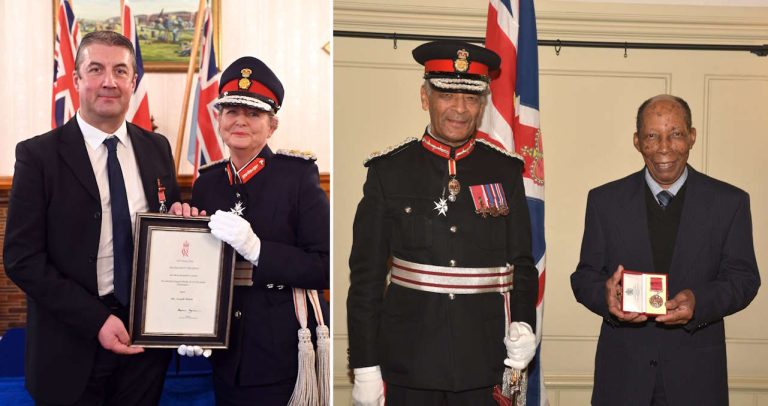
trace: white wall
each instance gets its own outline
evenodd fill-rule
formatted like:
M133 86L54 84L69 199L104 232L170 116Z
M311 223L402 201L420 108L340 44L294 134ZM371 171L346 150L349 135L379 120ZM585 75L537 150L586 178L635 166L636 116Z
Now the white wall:
M542 363L551 406L589 405L596 343L601 320L574 300L568 277L577 265L588 189L641 169L644 162L631 144L636 109L643 100L658 93L671 92L687 99L693 110L693 124L698 130L697 143L690 156L690 163L699 170L743 188L751 194L754 234L759 266L768 267L768 184L763 180L768 166L763 156L768 148L768 59L741 52L629 50L627 59L620 49L563 48L558 57L552 47L539 47L540 67L541 120L546 173L546 205L547 273ZM334 194L344 197L334 199L334 367L336 404L348 404L351 389L346 368L347 331L345 306L352 221L360 197L365 174L362 162L368 153L421 134L429 116L419 108L418 89L422 72L409 53L419 42L399 41L395 51L392 41L335 38ZM536 0L539 39L752 44L768 44L768 8L657 6ZM486 2L453 0L391 1L387 3L360 1L335 1L334 27L338 30L390 32L482 37L485 33ZM768 302L764 287L749 308L726 319L731 405L768 405L768 320Z
M330 1L322 0L311 1L293 0L270 1L224 0L222 4L221 51L222 70L239 56L250 55L260 58L278 75L286 90L283 107L279 113L280 126L270 143L273 149L289 148L313 151L318 157L320 172L329 172L331 168L330 144L331 56L321 49L331 38L331 18ZM0 98L4 106L0 111L0 120L5 130L0 136L0 177L13 175L15 143L50 130L53 39L52 0L19 1L0 0L0 23L4 27L0 42L4 57L0 67ZM152 72L145 75L149 85L150 110L154 117L159 130L174 146L176 142L183 101L186 73L166 73ZM192 168L184 157L180 170L180 174L191 174ZM186 157L186 135L181 154ZM115 10L119 13L119 0L115 0ZM77 0L73 4L77 15Z

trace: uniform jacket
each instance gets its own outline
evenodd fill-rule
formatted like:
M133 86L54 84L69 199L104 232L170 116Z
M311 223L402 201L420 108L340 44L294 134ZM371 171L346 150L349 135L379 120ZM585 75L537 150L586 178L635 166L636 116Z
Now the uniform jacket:
M585 227L579 264L571 279L574 294L578 301L603 318L595 362L595 383L592 399L594 405L649 405L658 368L662 368L664 387L670 405L727 405L728 399L726 356L723 317L745 308L756 295L760 282L753 246L749 196L740 189L702 174L688 167L687 188L668 277L668 294L670 299L683 289L691 289L695 296L694 317L687 325L676 327L665 327L650 320L642 324L620 323L608 313L605 297L605 281L621 264L627 269L654 273L644 194L647 187L643 171L591 190L588 197Z
M229 348L225 351L214 351L212 359L215 374L233 385L237 382L243 385L263 385L296 378L298 362L298 331L300 327L295 314L291 287L322 290L329 288L330 213L328 199L319 185L318 169L312 160L273 153L266 145L258 156L265 159L265 166L243 185L231 185L225 168L229 161L213 164L202 170L193 187L193 205L212 214L217 210L232 210L238 200L246 206L243 215L262 242L258 266L253 266L253 286L247 287L239 286L234 289L232 320ZM314 340L316 323L311 308L308 304L310 330ZM327 304L322 300L325 323L329 324Z
M448 160L429 151L415 140L385 155L369 161L363 197L358 206L354 224L354 237L350 260L351 280L347 304L350 352L350 366L354 368L380 365L386 382L414 388L456 391L490 386L501 381L506 354L503 342L505 320L502 294L498 293L451 295L421 291L387 283L388 263L390 256L417 263L443 266L478 267L515 266L514 289L511 293L511 317L513 321L525 321L535 328L535 308L538 285L537 272L532 263L530 223L521 175L522 161L473 139L474 149L464 158L456 161L461 190L455 202L449 203L446 215L440 215L435 207L448 182ZM507 216L483 217L475 212L468 186L501 183L510 210Z
M84 140L76 119L72 118L65 125L47 133L21 142L17 145L14 178L10 198L4 250L5 273L26 293L28 307L25 363L26 387L36 400L46 402L72 402L81 394L87 382L99 344L96 335L111 312L98 300L96 262L102 221L111 221L109 216L102 216L99 192ZM166 189L168 204L180 200L171 150L168 141L163 136L145 131L128 122L127 127L132 143L149 209L156 212L159 208L157 184L159 180Z

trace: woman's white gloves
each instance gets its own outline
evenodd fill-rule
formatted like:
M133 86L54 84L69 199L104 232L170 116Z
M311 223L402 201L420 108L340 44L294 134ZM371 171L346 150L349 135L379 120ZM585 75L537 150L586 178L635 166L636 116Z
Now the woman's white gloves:
M243 218L231 212L219 210L210 217L209 227L213 235L220 240L232 246L245 259L257 266L260 253L261 244L260 240L253 231L249 222Z

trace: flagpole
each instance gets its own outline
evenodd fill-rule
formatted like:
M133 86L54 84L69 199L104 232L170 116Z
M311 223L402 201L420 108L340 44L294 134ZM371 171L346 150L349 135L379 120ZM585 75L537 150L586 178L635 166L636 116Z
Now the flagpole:
M196 22L194 38L190 54L190 58L187 73L187 77L179 127L174 155L177 175L178 175L181 158L181 152L186 124L187 114L189 103L189 98L191 91L191 87L200 40L204 15L205 12L206 0L200 0Z

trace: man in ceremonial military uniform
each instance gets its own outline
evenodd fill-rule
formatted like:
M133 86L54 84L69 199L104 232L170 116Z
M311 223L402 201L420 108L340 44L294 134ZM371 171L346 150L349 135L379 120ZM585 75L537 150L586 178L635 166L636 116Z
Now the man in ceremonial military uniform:
M282 104L284 92L279 79L262 61L252 57L243 57L232 63L222 74L217 105L219 111L218 124L221 137L230 150L230 158L201 168L191 196L195 206L212 214L209 226L214 236L233 246L239 253L232 307L233 319L228 350L213 352L212 359L217 405L293 405L328 404L328 376L312 377L314 366L299 369L299 358L309 359L315 341L318 349L319 372L328 371L329 330L322 322L328 319L327 303L318 297L318 291L329 287L329 203L324 191L320 188L318 169L312 154L289 151L273 152L266 143L278 126L277 112ZM200 354L201 348L179 348L184 355ZM297 375L305 377L298 382L309 386L297 385ZM298 353L299 340L305 344Z
M493 386L501 383L505 365L523 370L535 353L535 309L538 287L537 272L532 261L530 223L522 179L523 160L475 136L487 101L491 74L498 70L501 58L490 50L464 42L440 41L423 44L412 51L415 59L426 68L421 93L422 108L430 113L430 123L421 139L412 138L367 160L368 176L354 222L353 246L350 259L351 279L347 305L349 330L349 362L355 373L353 400L357 405L380 405L384 399L384 381L387 405L494 405Z

